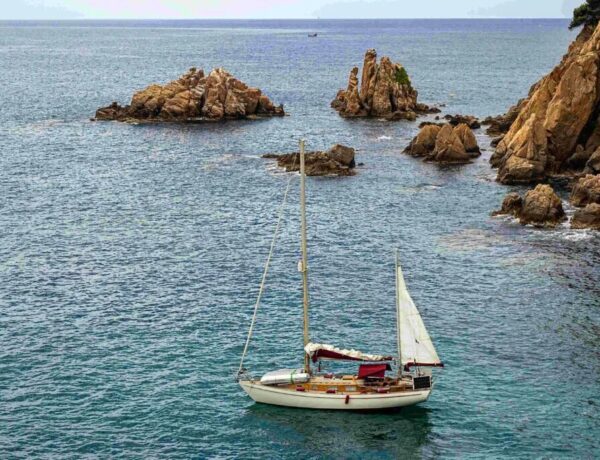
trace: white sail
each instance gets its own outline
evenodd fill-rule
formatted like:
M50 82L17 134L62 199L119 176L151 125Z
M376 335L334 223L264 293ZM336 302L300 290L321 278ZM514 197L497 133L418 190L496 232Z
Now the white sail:
M442 366L442 364L424 324L420 314L411 297L407 289L401 267L398 263L397 268L397 292L398 300L397 305L398 311L401 361L402 365L407 365Z

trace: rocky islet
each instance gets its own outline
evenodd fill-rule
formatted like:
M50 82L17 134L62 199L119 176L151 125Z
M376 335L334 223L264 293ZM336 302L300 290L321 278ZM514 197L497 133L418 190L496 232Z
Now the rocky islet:
M97 110L95 120L138 121L184 122L206 120L239 119L254 117L283 116L285 113L282 105L276 106L260 89L250 87L221 68L214 69L207 75L200 69L192 68L180 78L163 85L153 84L134 94L129 105L121 106L115 102L108 106Z

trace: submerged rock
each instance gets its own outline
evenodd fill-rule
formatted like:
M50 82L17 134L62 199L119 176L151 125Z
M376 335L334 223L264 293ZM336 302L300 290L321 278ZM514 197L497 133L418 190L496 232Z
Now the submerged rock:
M403 152L416 157L423 157L426 161L430 161L442 163L469 163L471 159L480 155L480 150L475 136L470 128L464 124L460 124L454 128L451 124L446 124L441 126L434 124L425 124L418 134L411 142Z
M418 113L428 113L439 112L439 109L433 109L417 102L418 93L413 87L411 81L405 68L400 63L394 63L387 57L382 57L378 65L377 60L377 52L373 49L369 49L365 54L360 84L358 76L359 70L356 66L350 72L347 88L339 91L331 105L342 117L352 118L361 117L382 117L392 120L415 120Z
M560 63L553 71L532 87L528 97L512 109L508 120L517 112L516 116L505 136L499 143L491 160L492 164L500 169L497 178L501 183L510 184L538 182L552 175L564 173L574 166L580 165L579 160L586 154L592 155L600 146L600 25L594 27L586 26L572 44ZM573 158L579 148L579 157Z
M522 199L517 193L510 193L504 198L501 210L494 212L493 215L512 215L518 219L522 225L526 225L530 224L539 227L547 227L552 228L556 226L567 219L560 199L549 185L545 184L539 184L536 188L527 192Z
M307 152L305 155L305 168L307 176L350 176L355 174L354 169L356 165L355 160L355 150L350 147L344 146L340 144L336 144L327 151L321 151ZM300 171L300 157L298 152L286 154L265 154L262 158L276 159L278 166L284 168L289 172Z
M130 105L123 107L114 101L110 106L98 109L96 113L96 120L141 121L185 121L231 119L247 118L253 116L284 116L283 106L275 106L268 97L264 95L260 89L248 86L221 68L214 69L206 77L203 71L192 68L180 78L165 85L153 84L133 95Z

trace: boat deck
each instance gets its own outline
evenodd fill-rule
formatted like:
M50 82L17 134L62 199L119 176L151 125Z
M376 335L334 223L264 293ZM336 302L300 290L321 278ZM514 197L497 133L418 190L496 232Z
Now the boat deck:
M403 377L402 379L392 378L379 379L375 381L368 382L353 375L345 375L328 378L323 376L311 377L310 382L278 385L275 387L300 392L349 395L395 393L413 391L413 381L411 377Z

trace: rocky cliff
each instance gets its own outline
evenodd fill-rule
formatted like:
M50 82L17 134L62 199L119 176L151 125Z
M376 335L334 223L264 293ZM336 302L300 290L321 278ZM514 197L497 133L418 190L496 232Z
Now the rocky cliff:
M600 147L600 26L586 26L571 45L561 62L552 72L533 86L528 97L515 106L504 118L496 119L499 132L507 120L511 122L510 127L498 145L490 162L499 169L497 179L504 184L535 183L557 174L580 172Z
M206 119L210 120L244 118L252 116L279 116L284 115L283 107L274 105L268 97L263 94L260 89L250 87L234 77L222 68L213 69L206 77L203 71L192 68L180 78L165 85L153 84L133 95L130 105L123 107L115 102L109 106L96 110L96 120L141 121L190 121Z
M350 118L357 117L382 117L390 119L405 119L412 120L416 119L418 113L427 113L440 111L417 102L418 93L413 86L406 70L401 64L392 62L389 57L382 57L378 65L377 60L377 52L373 49L369 49L365 55L360 84L358 77L359 69L355 66L350 73L348 84L346 90L340 90L331 105L341 116Z

